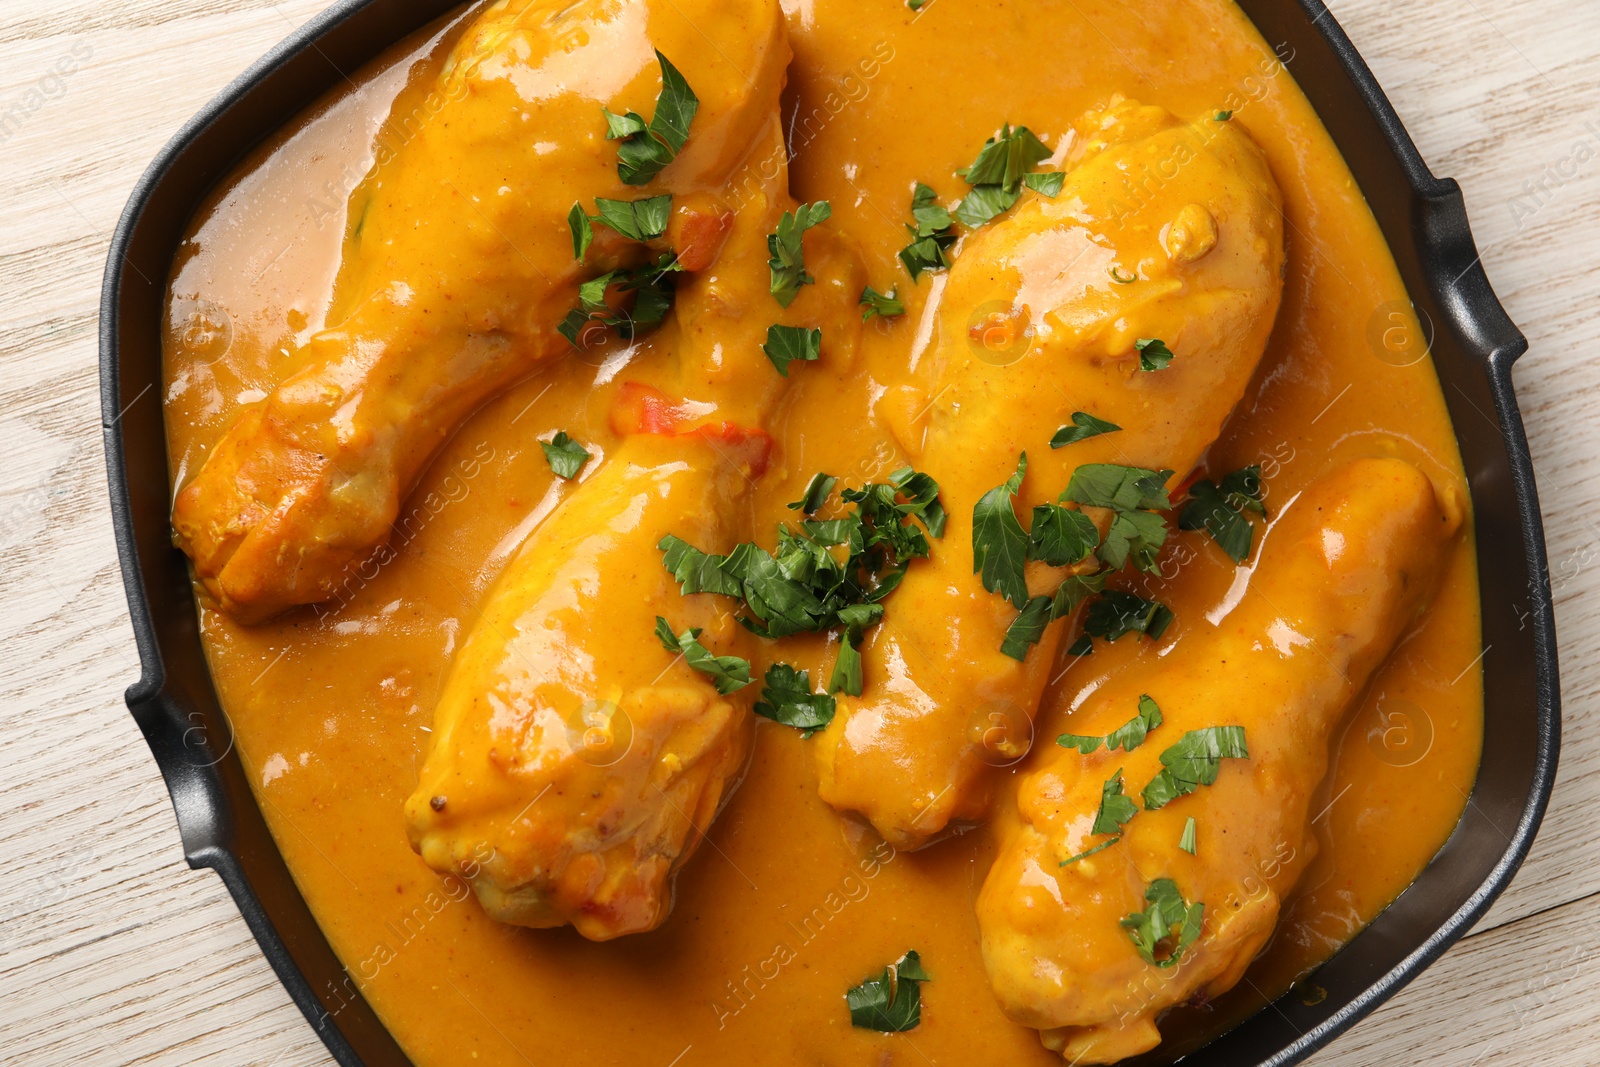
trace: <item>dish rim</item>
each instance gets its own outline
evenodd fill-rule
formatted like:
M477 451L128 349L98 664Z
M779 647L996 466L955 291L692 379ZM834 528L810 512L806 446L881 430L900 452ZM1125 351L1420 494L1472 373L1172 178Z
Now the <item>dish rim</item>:
M172 137L137 181L111 240L102 287L99 336L102 418L113 525L142 675L124 694L131 714L139 722L169 788L190 867L213 867L227 886L268 961L337 1062L346 1067L362 1067L364 1061L298 964L248 875L231 835L234 813L216 772L218 762L237 759L230 746L215 762L200 768L182 756L198 720L171 684L140 552L140 532L128 469L124 417L139 398L125 405L120 347L122 302L129 288L130 249L153 199L195 143L292 62L305 59L327 35L376 8L406 13L414 22L418 6L434 13L385 42L376 53L460 5L449 0L339 0L297 29L230 83ZM1527 854L1549 801L1559 755L1560 713L1558 663L1543 531L1532 462L1511 379L1511 367L1528 346L1497 300L1478 259L1458 184L1432 175L1377 81L1322 0L1296 0L1293 6L1323 38L1399 164L1422 216L1413 220L1415 251L1425 260L1468 265L1445 286L1430 275L1429 293L1447 310L1445 323L1468 352L1479 358L1495 408L1510 474L1528 576L1538 738L1528 794L1506 848L1475 892L1399 962L1312 1030L1260 1062L1260 1067L1289 1067L1322 1048L1418 975L1470 929L1505 889ZM1259 30L1263 0L1239 0ZM376 1017L357 992L358 1015ZM232 172L236 159L220 164L218 180ZM1396 236L1383 226L1385 239L1397 253ZM1329 135L1348 161L1348 153L1330 128ZM409 1062L384 1029L401 1063ZM261 129L256 144L280 127ZM1326 127L1330 117L1316 109Z

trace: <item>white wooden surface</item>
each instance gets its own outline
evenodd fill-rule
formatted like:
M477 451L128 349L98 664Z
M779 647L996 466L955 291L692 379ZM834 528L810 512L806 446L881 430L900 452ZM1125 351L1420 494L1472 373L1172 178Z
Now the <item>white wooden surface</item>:
M325 1064L331 1062L269 970L217 878L188 870L159 774L120 698L138 672L106 512L96 384L96 303L108 237L136 176L177 127L239 71L322 5L315 0L0 0L0 601L0 1064ZM1582 0L1335 0L1334 11L1372 65L1435 171L1461 180L1489 276L1533 347L1515 372L1542 490L1561 644L1566 737L1556 797L1527 867L1475 933L1387 1006L1313 1061L1320 1067L1384 1064L1573 1067L1595 1063L1600 1017L1591 1007L1600 989L1600 836L1591 831L1600 808L1600 664L1591 653L1600 630L1600 481L1592 476L1600 448L1600 244L1600 5Z

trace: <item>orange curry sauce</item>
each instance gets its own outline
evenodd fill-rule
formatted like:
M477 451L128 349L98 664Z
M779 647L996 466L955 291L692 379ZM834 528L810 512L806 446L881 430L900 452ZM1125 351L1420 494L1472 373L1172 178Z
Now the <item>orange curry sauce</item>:
M674 915L654 933L591 944L569 929L525 930L487 920L463 881L430 871L408 845L401 804L415 785L443 675L499 571L522 540L576 484L555 479L537 440L563 428L601 457L617 444L606 417L621 358L649 359L648 339L627 357L617 345L557 361L485 406L442 449L395 524L393 562L366 570L339 600L248 628L201 604L206 652L244 764L286 862L350 975L341 997L360 989L418 1065L1059 1063L1033 1032L1004 1018L985 981L972 905L995 845L982 825L917 853L898 853L818 800L807 739L763 719L744 783L678 880ZM1226 109L1262 145L1284 194L1289 262L1283 305L1262 367L1207 464L1216 473L1260 462L1270 510L1347 457L1392 454L1416 464L1442 488L1466 489L1453 431L1389 250L1339 154L1292 80L1293 52L1264 41L1228 0L1177 0L1159 5L936 0L917 14L896 0L786 0L795 55L785 100L795 198L833 203L832 226L858 244L874 287L898 286L908 314L869 323L851 366L807 365L774 424L776 463L756 493L757 530L771 530L817 469L856 485L902 466L880 406L927 346L925 311L938 277L911 284L897 262L911 182L931 180L946 198L964 188L953 175L1002 122L1024 123L1054 146L1076 116L1118 91L1189 117ZM181 487L240 409L273 388L289 350L323 326L346 228L346 198L379 153L429 118L437 66L461 24L451 19L404 42L252 154L201 208L174 265L166 337L165 398L173 483ZM1193 1041L1304 977L1408 886L1453 830L1473 781L1482 747L1478 599L1470 523L1430 613L1376 677L1339 741L1315 824L1321 848L1269 948L1234 994L1170 1021L1169 1047ZM1142 580L1177 612L1168 641L1226 601L1247 578L1197 532L1173 534L1160 578ZM844 991L914 947L929 973L920 1027L904 1036L851 1028ZM1035 728L1041 746L1071 726L1075 698L1111 675L1147 669L1157 649L1133 637L1064 664ZM799 637L800 663L826 678L825 642Z

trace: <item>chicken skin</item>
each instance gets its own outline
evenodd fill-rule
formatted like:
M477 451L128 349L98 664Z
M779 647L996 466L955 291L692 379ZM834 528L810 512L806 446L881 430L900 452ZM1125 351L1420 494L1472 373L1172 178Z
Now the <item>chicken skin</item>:
M452 51L437 88L445 105L370 173L350 198L350 223L327 327L290 356L284 378L266 399L245 409L174 503L176 543L193 559L196 575L223 610L248 623L331 596L355 564L386 542L402 501L437 448L477 406L545 361L572 350L557 328L577 300L579 282L606 270L653 260L653 249L601 229L586 263L577 261L566 216L573 202L697 193L723 184L775 113L790 53L777 0L501 0L479 16ZM655 51L669 58L699 101L677 157L643 184L624 184L605 112L648 114L667 75ZM698 26L718 28L718 48L708 48Z
M1007 750L992 751L994 709L1007 709L1025 727L1034 715L1068 624L1055 621L1022 663L1000 651L1017 606L984 588L974 570L973 507L984 494L1009 479L1024 451L1029 463L1017 510L1055 499L1079 464L1110 463L1188 474L1217 436L1257 367L1277 312L1285 263L1279 193L1260 151L1235 125L1208 119L1187 125L1160 108L1120 100L1083 120L1076 161L1055 198L1029 196L1011 215L968 238L948 276L938 312L925 433L901 442L918 466L937 478L950 520L930 559L911 568L863 651L867 688L859 698L843 698L818 747L820 793L831 806L863 814L886 840L901 848L921 847L953 821L979 819L986 811L994 765L1020 758L1029 738L1000 737ZM1053 450L1051 435L1081 410L1121 429ZM1139 341L1160 338L1174 355L1166 369L1142 370ZM1029 593L1052 593L1067 571L1030 563Z
M1053 747L1021 784L1017 811L1002 828L1002 847L976 903L984 958L995 993L1010 1018L1041 1031L1044 1043L1075 1064L1109 1064L1157 1046L1159 1014L1197 994L1216 996L1235 985L1275 928L1280 905L1316 852L1308 804L1327 771L1332 734L1379 665L1425 607L1462 516L1454 500L1442 503L1428 477L1401 459L1363 459L1339 468L1296 497L1272 526L1244 597L1213 627L1187 633L1154 670L1112 680L1074 713L1073 728L1085 735L1109 734L1132 718L1146 696L1158 705L1161 720L1142 742L1118 750ZM1173 798L1155 781L1165 769L1188 774L1172 754L1192 731L1242 727L1238 748L1213 761L1214 780ZM1119 777L1143 804L1113 834L1095 834L1109 780ZM1160 879L1182 900L1146 933L1165 946L1142 955L1136 918L1160 895Z
M488 915L503 922L542 928L570 923L586 938L604 940L656 928L671 912L671 877L693 852L735 786L749 751L756 685L716 682L693 658L664 650L654 620L665 619L674 636L695 628L705 653L751 661L757 643L718 596L684 596L657 547L669 533L710 552L723 553L752 535L749 493L767 465L771 441L761 427L791 381L777 373L760 347L769 323L820 325L828 338L823 359L848 360L861 325L854 309L864 276L855 256L823 230L806 235L806 263L815 278L785 310L769 294L766 235L790 209L781 129L774 115L738 176L739 206L718 261L682 284L671 320L652 341L653 352L620 388L610 419L624 441L529 538L502 575L456 661L436 709L433 744L405 810L412 843L429 866L467 876Z

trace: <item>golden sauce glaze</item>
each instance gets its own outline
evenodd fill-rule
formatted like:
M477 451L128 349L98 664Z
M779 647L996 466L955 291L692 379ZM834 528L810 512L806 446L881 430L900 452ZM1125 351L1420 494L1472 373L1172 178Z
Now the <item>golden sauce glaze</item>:
M247 773L288 866L350 975L337 999L362 992L418 1065L559 1063L1046 1064L1061 1060L1001 1013L983 970L973 907L997 846L985 824L917 852L896 852L861 822L839 816L817 797L814 739L761 719L744 781L677 882L672 918L655 932L594 944L567 928L529 931L488 920L463 880L431 871L409 846L402 805L416 784L443 678L493 583L517 548L577 483L554 478L538 440L564 429L602 459L620 443L607 418L624 367L649 364L649 337L556 360L485 405L444 445L400 511L387 564L363 566L334 601L245 627L200 600L205 649ZM1027 125L1053 146L1078 116L1121 92L1189 119L1224 109L1261 145L1283 194L1288 263L1282 306L1261 367L1205 465L1213 473L1261 463L1270 513L1346 459L1395 456L1416 465L1444 492L1465 500L1465 478L1437 380L1388 248L1340 156L1292 79L1294 53L1264 40L1228 0L1181 0L1149 7L1094 0L1044 4L935 0L916 13L893 0L785 0L795 58L784 99L794 198L833 204L831 227L858 246L870 284L905 298L906 316L867 323L853 359L806 364L771 422L775 465L754 491L755 530L770 532L818 469L859 485L905 465L889 426L919 417L894 407L927 349L938 274L911 285L897 261L912 182L929 181L947 199L964 189L954 175L1003 121ZM249 157L201 208L174 265L166 335L165 400L174 492L190 479L240 410L275 387L290 351L322 327L337 273L349 194L382 152L395 150L440 108L434 84L460 18L406 40ZM1164 1050L1188 1047L1302 979L1402 892L1455 827L1477 770L1481 744L1480 630L1471 523L1451 549L1434 606L1378 673L1338 738L1328 778L1311 805L1319 847L1270 944L1232 995L1169 1016ZM1160 574L1134 584L1176 611L1168 642L1238 600L1250 578L1197 532L1173 534ZM1161 647L1130 638L1060 664L1033 733L1044 748L1091 693L1154 666ZM930 974L918 1029L887 1036L851 1027L843 992L913 948ZM833 654L822 637L796 637L789 658L825 677ZM1003 770L1012 783L1032 759Z

